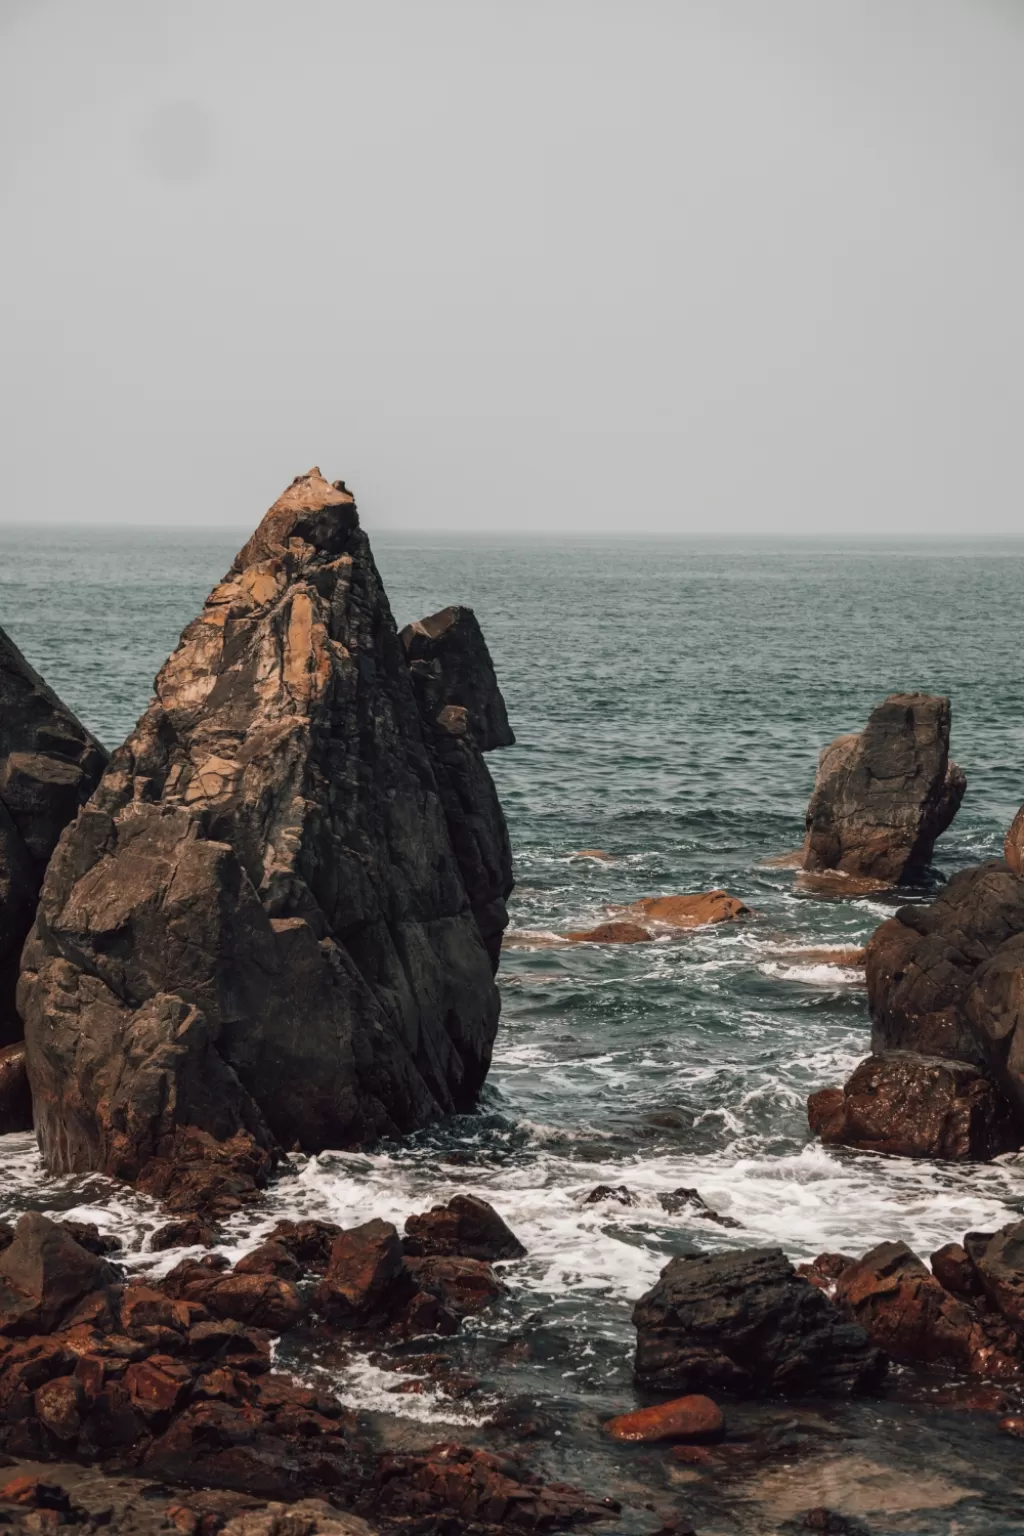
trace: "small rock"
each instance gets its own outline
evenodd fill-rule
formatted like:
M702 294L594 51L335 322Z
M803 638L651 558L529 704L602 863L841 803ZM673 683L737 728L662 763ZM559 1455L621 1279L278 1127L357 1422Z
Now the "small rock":
M202 1246L206 1248L214 1247L223 1240L223 1233L218 1226L196 1215L188 1215L179 1220L167 1223L154 1231L149 1240L150 1251L161 1252L176 1247Z
M627 1207L633 1207L640 1203L639 1197L625 1185L616 1186L598 1185L585 1196L583 1203L589 1205L611 1202Z
M614 1439L625 1442L652 1443L665 1440L704 1442L719 1439L724 1434L725 1422L720 1408L712 1399L701 1395L689 1395L665 1403L615 1417L604 1424L604 1430Z
M569 943L622 944L626 945L652 942L653 936L649 930L634 923L623 921L608 921L589 930L570 931L564 936Z
M685 1209L691 1209L694 1215L727 1228L738 1229L742 1228L742 1223L733 1218L721 1215L707 1204L695 1188L680 1187L673 1191L658 1195L658 1200L664 1210L670 1214L675 1214Z
M435 1205L430 1211L409 1217L405 1224L404 1252L413 1257L444 1256L463 1257L491 1262L518 1259L526 1256L527 1250L489 1202L472 1195L456 1195L445 1205Z

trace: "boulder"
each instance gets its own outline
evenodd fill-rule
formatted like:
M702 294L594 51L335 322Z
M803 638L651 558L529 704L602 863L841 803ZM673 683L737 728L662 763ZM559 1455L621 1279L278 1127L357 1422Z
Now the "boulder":
M117 1280L114 1268L79 1245L64 1227L38 1212L29 1212L18 1218L13 1240L0 1254L0 1335L49 1333L85 1296Z
M654 937L651 931L635 923L612 920L598 925L591 929L569 931L564 937L570 943L622 944L651 943Z
M884 1359L859 1325L846 1321L824 1292L798 1276L780 1248L735 1250L670 1261L653 1288L637 1302L632 1316L638 1332L635 1371L638 1384L648 1390L686 1393L720 1390L746 1393L785 1392L847 1393L875 1388L884 1374Z
M1024 1331L1024 1220L1007 1225L979 1244L970 1244L970 1234L965 1240L965 1248L970 1255L982 1290L989 1303L1016 1328Z
M479 1259L456 1257L406 1258L405 1268L419 1290L434 1298L457 1319L472 1315L484 1309L501 1294L503 1287L489 1264Z
M20 1041L0 1048L0 1135L31 1130L33 1121L30 1091L27 1072L24 1043Z
M347 1327L363 1327L383 1324L409 1297L415 1287L404 1263L401 1241L393 1224L376 1219L341 1233L333 1242L326 1274L315 1292L314 1305L330 1323Z
M378 1135L406 1132L475 1102L489 1066L500 1006L494 976L511 877L508 831L474 734L426 716L350 493L313 470L296 480L265 517L155 680L155 697L49 865L18 985L39 1142L51 1172L97 1169L135 1180L152 1160L166 1160L182 1126L221 1141L244 1133L261 1149L346 1147Z
M1018 1035L1024 997L1024 880L999 859L956 874L933 903L903 907L877 930L867 945L866 972L874 1051L909 1050L982 1066L1012 1105L1018 1126L1024 1131L1024 1030Z
M725 1421L721 1410L713 1400L705 1396L694 1394L615 1417L605 1422L604 1429L613 1439L624 1442L653 1443L660 1441L682 1441L696 1443L720 1439L724 1433Z
M750 913L750 909L740 900L719 889L703 893L642 898L624 909L658 928L686 930L732 920Z
M23 1032L17 1013L15 997L22 947L32 924L43 875L61 833L95 789L108 757L103 748L27 662L9 637L0 629L0 1046L19 1040Z
M410 1216L405 1223L404 1252L411 1256L455 1256L491 1262L518 1259L526 1256L527 1251L497 1212L488 1202L472 1195L456 1195L444 1205L436 1205L427 1212Z
M1009 1103L986 1075L975 1065L900 1050L869 1057L857 1067L843 1089L825 1089L809 1096L808 1123L826 1145L845 1145L891 1155L959 1161L985 1161L1018 1147L1022 1138Z
M936 838L950 825L963 797L967 782L960 768L949 760L950 705L948 698L913 693L891 695L873 711L863 732L839 737L822 750L813 792L807 811L803 863L809 871L830 870L898 885L920 873L930 862Z
M332 1245L343 1229L338 1224L310 1219L298 1221L280 1220L267 1237L266 1242L279 1244L288 1250L303 1269L319 1273L325 1271L330 1260Z
M452 605L404 628L400 635L418 696L427 712L432 711L435 719L445 709L464 711L465 724L482 752L515 745L515 739L487 645L473 610Z

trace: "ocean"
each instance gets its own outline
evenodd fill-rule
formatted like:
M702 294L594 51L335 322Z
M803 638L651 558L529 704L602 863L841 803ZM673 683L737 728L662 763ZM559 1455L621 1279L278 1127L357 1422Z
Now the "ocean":
M460 1190L489 1198L530 1251L505 1273L508 1296L452 1346L481 1388L459 1403L433 1389L395 1397L392 1376L363 1356L291 1344L282 1357L297 1369L326 1374L356 1407L396 1415L391 1435L437 1427L437 1438L475 1432L502 1404L532 1402L552 1428L533 1455L558 1476L640 1477L586 1439L602 1414L630 1405L631 1306L673 1254L723 1246L780 1244L796 1262L826 1249L859 1253L883 1239L904 1239L924 1258L941 1243L1009 1221L1024 1208L1024 1169L1012 1160L965 1168L823 1149L807 1132L806 1095L841 1081L868 1050L869 1026L861 972L802 960L800 950L860 945L906 896L836 900L799 893L792 871L767 862L799 846L819 748L840 733L858 729L887 692L919 689L951 695L953 755L967 773L968 793L919 898L956 870L995 854L1024 794L1024 715L1019 664L1024 543L850 543L615 538L568 541L377 534L367 526L399 625L456 601L475 608L494 658L518 744L488 758L510 825L517 881L499 979L504 1007L493 1068L479 1111L396 1145L300 1160L259 1213L235 1219L227 1252L240 1252L283 1214L323 1215L348 1225L379 1215L396 1221ZM36 667L108 747L120 742L145 706L155 672L245 538L245 530L161 531L8 526L0 530L0 621ZM895 1531L943 1532L952 1506L965 1534L1013 1531L1014 1446L962 1414L945 1429L933 1410L891 1403L878 1411L874 1457L937 1455L948 1470L951 1445L985 1444L987 1487L926 1494L902 1509L893 1485L880 1497ZM126 1236L136 1265L159 1215L148 1201L103 1179L47 1180L29 1136L0 1138L0 1218L30 1206L72 1210ZM637 897L725 888L753 909L748 919L650 945L561 947L517 939L588 927ZM728 1497L686 1482L686 1492L722 1532L783 1529L785 1499L735 1525ZM669 1215L657 1197L685 1186L739 1226L725 1230L690 1207ZM627 1186L634 1203L586 1202L596 1185ZM849 1409L832 1419L864 1438L868 1421Z

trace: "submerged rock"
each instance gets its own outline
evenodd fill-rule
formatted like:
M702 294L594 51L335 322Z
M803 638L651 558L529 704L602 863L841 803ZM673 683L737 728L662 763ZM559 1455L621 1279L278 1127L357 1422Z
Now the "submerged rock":
M32 1122L31 1096L27 1072L24 1042L19 1041L0 1049L0 1135L31 1130Z
M1021 1138L1009 1103L977 1065L902 1051L895 1051L869 1057L857 1067L843 1089L825 1089L809 1096L808 1123L826 1145L844 1145L885 1154L956 1161L987 1160L1019 1147Z
M863 732L839 737L822 750L813 793L807 811L803 864L808 871L837 870L898 885L922 870L930 863L935 840L950 825L963 797L967 781L958 766L949 759L950 704L947 698L919 693L891 695L873 711Z
M750 913L750 909L740 900L719 889L703 893L642 898L625 909L654 925L672 929L689 929L733 920Z
M22 947L33 922L39 890L51 855L65 826L73 819L95 788L107 760L107 753L27 662L10 638L0 629L0 1046L19 1040L23 1032L14 1002Z
M651 943L654 936L651 931L634 923L621 921L611 921L598 925L592 929L571 931L564 936L569 943L621 944Z
M472 1195L455 1195L446 1205L436 1205L427 1212L410 1216L405 1223L404 1252L411 1256L452 1256L492 1262L518 1259L526 1256L527 1251L495 1209L486 1201Z
M97 1169L134 1179L153 1161L172 1159L182 1125L220 1140L245 1135L256 1148L346 1146L377 1134L405 1132L474 1102L489 1066L500 1004L493 978L512 875L504 819L474 735L425 716L351 495L313 471L298 478L271 509L158 675L155 698L49 866L19 988L39 1141L51 1171Z
M863 1329L845 1320L825 1294L796 1273L781 1249L748 1249L670 1261L653 1288L635 1304L633 1318L638 1334L635 1364L637 1384L651 1390L683 1393L718 1390L751 1394L775 1391L841 1393L871 1389L880 1382L885 1368L883 1355L871 1345Z
M721 1438L725 1429L724 1415L716 1403L708 1397L695 1394L615 1417L605 1423L604 1429L613 1439L624 1442L651 1443L668 1440L695 1442L713 1441Z

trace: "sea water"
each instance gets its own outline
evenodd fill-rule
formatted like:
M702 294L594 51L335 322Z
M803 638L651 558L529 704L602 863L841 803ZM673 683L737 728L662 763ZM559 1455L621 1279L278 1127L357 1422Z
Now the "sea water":
M952 697L952 752L967 774L967 796L918 900L955 870L995 855L1024 794L1024 714L1019 664L1024 543L943 544L441 538L373 533L374 549L399 625L454 602L475 608L494 658L518 744L488 758L509 823L517 881L500 975L502 1018L490 1080L478 1111L399 1144L300 1159L260 1211L234 1220L224 1251L238 1254L282 1215L318 1215L350 1225L375 1215L396 1221L462 1190L490 1199L529 1249L529 1259L505 1269L508 1297L458 1344L482 1389L464 1402L389 1393L393 1378L357 1355L290 1362L329 1375L354 1404L466 1429L516 1395L599 1413L630 1402L631 1306L672 1255L728 1245L778 1243L797 1261L827 1249L858 1253L884 1239L905 1239L924 1257L942 1243L1014 1218L1024 1206L1024 1170L1012 1160L964 1168L822 1148L807 1132L806 1095L843 1079L868 1050L869 1028L861 970L801 959L800 950L859 946L906 896L822 900L797 889L793 872L769 861L799 845L819 748L838 734L858 729L886 693L919 689ZM155 672L243 540L238 532L0 529L0 620L30 660L108 747L119 743L146 705ZM102 1179L47 1180L29 1136L0 1139L0 1217L31 1205L75 1210L128 1237L134 1264L150 1264L145 1236L161 1218L149 1202ZM568 946L518 939L589 927L638 897L719 888L743 899L751 917L644 946ZM721 1228L691 1207L668 1215L658 1197L688 1187L738 1227ZM598 1184L628 1187L633 1204L586 1201ZM528 1367L501 1343L519 1331L531 1338Z

